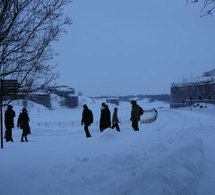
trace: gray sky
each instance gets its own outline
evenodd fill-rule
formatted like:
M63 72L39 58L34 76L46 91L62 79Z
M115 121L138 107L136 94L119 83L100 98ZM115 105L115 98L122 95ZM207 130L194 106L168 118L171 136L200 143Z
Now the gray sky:
M63 34L59 42L55 43L55 49L60 55L55 59L61 74L58 84L65 84L82 91L86 95L92 96L103 95L153 94L169 93L172 81L182 81L183 77L188 78L197 76L201 76L203 72L215 68L215 57L214 53L215 49L215 16L200 17L200 7L194 4L186 6L185 0L158 0L154 1L138 0L73 0L72 4L66 8L65 13L72 17L73 24L67 28L67 34Z

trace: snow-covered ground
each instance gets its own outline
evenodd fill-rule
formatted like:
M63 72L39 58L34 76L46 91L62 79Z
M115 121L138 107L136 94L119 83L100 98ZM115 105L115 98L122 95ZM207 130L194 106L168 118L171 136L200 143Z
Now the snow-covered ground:
M177 109L170 109L167 104L160 102L156 102L151 104L147 101L137 102L145 109L156 107L159 113L157 120L153 123L145 125L140 125L140 132L133 131L130 123L126 123L120 126L122 132L117 132L116 130L108 129L101 133L96 123L89 128L92 137L87 139L81 125L42 125L38 123L42 121L81 121L82 106L75 109L68 109L59 107L54 110L50 111L39 105L29 105L31 109L29 113L31 120L31 127L32 135L29 136L29 143L24 143L20 142L21 132L17 127L13 129L14 143L4 143L4 149L0 151L0 195L68 195L83 194L104 195L108 194L115 195L127 194L160 195L190 195L195 194L200 195L215 194L215 146L214 142L215 138L215 106L209 104L207 109L193 108L191 112L189 108ZM87 103L89 107L93 112L95 121L99 119L101 101L82 98L81 103ZM124 121L129 120L131 107L129 103L121 102L119 106L119 118ZM17 116L21 109L21 105L14 106ZM114 105L109 105L111 112L113 112Z

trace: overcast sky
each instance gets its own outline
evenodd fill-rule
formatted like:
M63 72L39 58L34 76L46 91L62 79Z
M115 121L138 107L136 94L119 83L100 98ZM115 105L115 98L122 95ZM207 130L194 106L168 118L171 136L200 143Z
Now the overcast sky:
M73 0L72 4L66 8L65 13L73 18L73 24L67 28L67 34L63 34L59 42L55 43L54 48L60 55L55 59L61 74L58 84L65 84L78 90L89 96L109 95L150 94L155 94L170 93L170 87L172 82L177 81L182 81L182 77L187 78L201 76L203 72L215 68L215 16L200 17L200 7L194 4L186 6L185 0L155 0L157 1L142 0Z

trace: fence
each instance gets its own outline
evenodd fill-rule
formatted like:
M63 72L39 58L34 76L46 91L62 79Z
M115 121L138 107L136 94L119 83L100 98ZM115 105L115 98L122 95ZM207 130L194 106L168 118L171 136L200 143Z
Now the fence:
M64 126L77 127L81 125L81 122L79 121L42 121L40 122L31 122L34 124L41 126L55 126L62 127ZM146 124L154 122L157 118L158 113L156 109L153 109L149 110L144 110L144 113L147 113L152 112L153 116L148 118L143 118L145 119L140 120L140 124ZM131 121L129 120L120 120L120 125L126 125L131 123ZM99 122L98 120L96 121L92 124L91 125L91 126L95 126L97 127L99 126Z
M37 125L40 126L57 126L62 127L66 126L75 127L81 126L81 122L79 121L43 121L39 122L32 122L32 123ZM128 124L131 122L128 120L124 121L120 121L120 125L123 125ZM92 123L91 126L97 126L98 128L99 124L99 121L96 121Z

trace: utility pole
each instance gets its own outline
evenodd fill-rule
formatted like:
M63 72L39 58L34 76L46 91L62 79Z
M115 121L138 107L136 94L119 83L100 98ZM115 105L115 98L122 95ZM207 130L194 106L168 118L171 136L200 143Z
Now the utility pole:
M17 94L17 90L18 84L17 80L6 80L0 79L0 86L1 84L0 89L0 111L1 125L0 123L1 127L0 126L1 130L1 149L3 149L3 108L2 110L3 104L3 96L13 96Z

